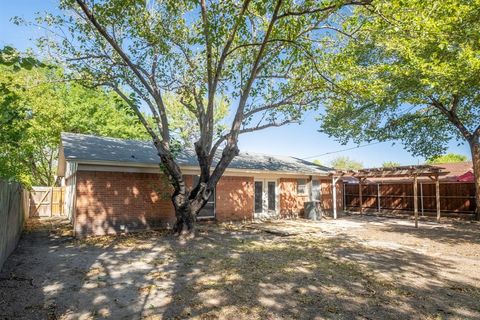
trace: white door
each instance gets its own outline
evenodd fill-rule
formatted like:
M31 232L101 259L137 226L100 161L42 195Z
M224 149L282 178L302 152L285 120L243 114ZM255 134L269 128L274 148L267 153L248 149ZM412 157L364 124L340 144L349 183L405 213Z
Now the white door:
M277 186L276 181L272 180L255 180L254 201L254 218L271 218L277 216Z

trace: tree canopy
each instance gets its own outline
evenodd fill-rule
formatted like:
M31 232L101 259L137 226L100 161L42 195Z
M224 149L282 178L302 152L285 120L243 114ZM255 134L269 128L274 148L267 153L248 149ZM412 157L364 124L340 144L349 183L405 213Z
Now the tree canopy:
M382 163L382 167L387 168L397 167L401 165L399 162L391 161L386 161Z
M426 161L427 164L432 164L449 163L462 162L467 161L468 158L464 155L452 153L449 153L444 155L433 157L431 158Z
M334 168L334 169L343 170L358 170L363 168L363 164L360 162L350 158L347 156L340 156L330 161L330 166Z
M121 99L115 93L99 89L89 89L73 82L65 82L62 69L57 66L41 62L28 54L22 54L10 47L5 47L0 52L0 123L0 174L2 178L17 180L27 185L52 185L55 181L57 155L61 131L102 135L123 138L147 139L148 135L143 127Z
M389 1L375 1L366 6L358 7L353 14L346 17L337 41L339 48L332 56L330 79L335 79L336 94L332 95L326 104L327 112L322 117L322 130L341 141L401 141L410 152L427 158L444 154L448 141L457 140L459 144L467 142L471 151L475 177L477 210L476 217L480 219L480 90L478 78L480 70L480 0L465 1L461 0L437 1L409 0L393 0Z
M428 157L445 153L447 142L452 139L467 140L479 136L480 96L478 77L480 70L480 2L456 0L446 1L394 0L385 2L377 1L368 6L356 8L354 14L345 19L343 33L338 37L339 51L332 58L331 78L336 79L336 93L327 103L327 111L323 118L322 130L342 141L400 140L413 154Z

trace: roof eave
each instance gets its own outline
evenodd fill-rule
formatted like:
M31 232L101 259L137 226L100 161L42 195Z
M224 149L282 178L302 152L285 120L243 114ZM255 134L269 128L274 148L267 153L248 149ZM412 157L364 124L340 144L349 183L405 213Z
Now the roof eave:
M157 168L160 166L157 164L148 163L132 162L109 161L101 160L89 160L73 158L67 158L64 162L76 162L77 164L94 165L116 167L126 167L149 168ZM283 171L261 170L244 169L234 168L227 168L225 172L242 172L252 174L267 174L269 173L281 175L300 175L323 176L328 177L331 173L330 171L320 172L294 171ZM199 170L199 166L190 166L180 165L180 168L186 170Z

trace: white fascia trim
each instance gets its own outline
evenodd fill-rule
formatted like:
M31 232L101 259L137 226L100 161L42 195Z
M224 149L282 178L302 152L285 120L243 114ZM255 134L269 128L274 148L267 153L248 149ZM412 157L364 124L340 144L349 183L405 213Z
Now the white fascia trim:
M97 161L73 159L66 159L70 162L75 162L79 164L77 171L97 171L120 172L125 172L158 173L159 166L152 164L125 162ZM303 177L307 176L324 177L329 177L330 172L320 173L291 172L279 171L271 171L255 170L231 168L227 168L225 172L226 175L235 176L271 176L273 175L278 176ZM184 174L199 174L200 171L198 167L192 166L180 166Z

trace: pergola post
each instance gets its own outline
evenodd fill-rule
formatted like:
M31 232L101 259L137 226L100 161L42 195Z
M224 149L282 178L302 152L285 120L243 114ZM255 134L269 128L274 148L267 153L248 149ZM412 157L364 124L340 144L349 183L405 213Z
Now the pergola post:
M332 197L333 205L333 218L336 219L337 219L337 214L336 191L337 193L336 183L338 180L338 178L336 177L332 177Z
M440 198L440 186L438 173L435 177L435 186L436 202L437 220L437 222L440 222L441 215Z
M362 178L359 178L359 200L360 214L363 214L363 206L362 189Z
M423 217L424 215L424 200L423 187L423 183L420 183L420 210L422 214Z
M414 210L415 224L415 228L418 228L418 190L417 190L418 188L417 183L418 185L418 180L417 175L414 175L414 183L413 187L414 199Z

